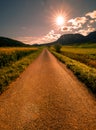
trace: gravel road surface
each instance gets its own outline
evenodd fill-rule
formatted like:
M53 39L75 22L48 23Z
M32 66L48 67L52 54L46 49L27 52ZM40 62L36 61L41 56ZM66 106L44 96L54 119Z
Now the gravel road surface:
M90 93L84 85L78 81L76 77L46 49L44 49L38 58L27 68L15 82L10 85L8 90L3 93L0 97L0 130L96 130L96 101L94 97Z

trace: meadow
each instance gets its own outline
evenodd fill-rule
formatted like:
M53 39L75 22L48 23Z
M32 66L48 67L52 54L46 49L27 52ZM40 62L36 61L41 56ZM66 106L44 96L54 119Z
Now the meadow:
M16 47L18 48L0 48L0 68L3 68L4 66L8 66L13 63L23 58L23 57L28 55L32 53L38 49L36 48L26 48L22 47L24 48Z
M23 48L17 47L19 48L0 48L0 93L1 93L8 88L6 87L19 76L20 76L20 73L24 71L27 66L38 56L42 49L34 48Z
M68 57L78 61L87 65L91 67L92 67L96 68L96 48L93 48L89 47L91 48L87 48L83 47L85 48L81 47L83 48L79 47L75 47L69 46L71 47L62 47L61 50L61 54L62 54Z
M60 49L60 53L57 53L55 49L52 46L51 51L62 63L63 61L64 65L65 63L67 67L73 71L73 72L78 78L79 79L84 83L85 83L88 88L94 93L96 93L96 48L91 47L93 46L89 47L85 47L85 44L83 47L83 44L81 48L81 46L62 46L61 51Z

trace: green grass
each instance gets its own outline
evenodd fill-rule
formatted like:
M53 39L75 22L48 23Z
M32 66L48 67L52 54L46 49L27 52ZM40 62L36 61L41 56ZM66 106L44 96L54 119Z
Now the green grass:
M85 83L88 88L94 93L96 93L96 69L95 69L84 64L72 59L61 54L54 52L56 51L51 51L59 60L66 64L67 67L71 69L78 78L84 83Z
M77 45L74 47L85 48L96 48L96 43L83 43L77 46Z
M70 46L63 46L61 50L61 54L62 54L68 57L78 61L82 63L84 63L89 66L92 67L96 68L96 48L79 48L78 46L76 47L72 46L74 47Z
M24 71L27 66L39 55L42 49L38 49L37 51L31 52L32 53L28 55L23 57L24 58L17 60L19 61L11 62L13 63L9 66L6 66L0 69L0 93L1 93L5 90L6 90L8 85L18 77L19 77L20 73Z
M8 66L13 63L21 59L25 56L29 55L30 54L37 50L37 48L31 48L17 47L18 48L14 47L16 48L0 48L0 68L3 68L4 66Z
M96 54L96 48L82 48L85 46L80 47L76 46L62 46L61 52L62 51L69 52L77 54Z

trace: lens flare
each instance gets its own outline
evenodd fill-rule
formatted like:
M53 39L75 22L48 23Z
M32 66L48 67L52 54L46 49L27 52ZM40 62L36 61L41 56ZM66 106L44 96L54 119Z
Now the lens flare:
M61 28L65 26L66 24L67 26L67 22L69 15L69 11L67 11L67 14L65 8L64 10L62 6L60 9L53 10L55 9L52 8L49 12L50 15L48 16L52 16L47 18L49 19L48 22L50 22L50 26L49 24L50 28L51 28L54 30L58 31L59 32ZM53 29L53 28L54 28L55 29Z
M64 24L64 17L62 16L58 16L56 19L56 24L60 26Z

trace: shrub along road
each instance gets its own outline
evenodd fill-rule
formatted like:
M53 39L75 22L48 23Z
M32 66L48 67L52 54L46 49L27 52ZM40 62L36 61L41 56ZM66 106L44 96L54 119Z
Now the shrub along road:
M11 84L8 90L3 93L0 97L0 130L96 130L96 102L94 98L88 91L87 88L82 85L73 75L70 71L66 69L66 67L61 64L47 49L44 49L42 53L40 55L22 74L17 80L17 81Z

